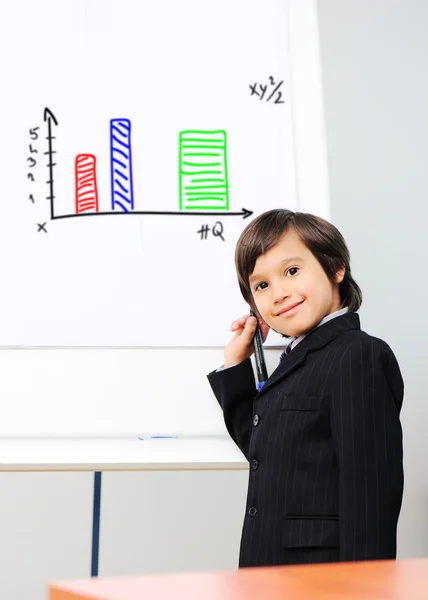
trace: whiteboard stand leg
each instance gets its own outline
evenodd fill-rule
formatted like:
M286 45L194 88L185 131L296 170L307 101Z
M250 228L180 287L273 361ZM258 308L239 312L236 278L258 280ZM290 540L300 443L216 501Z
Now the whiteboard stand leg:
M101 488L101 480L102 472L94 472L94 485L93 508L92 544L91 573L91 577L98 577L99 549L100 527Z

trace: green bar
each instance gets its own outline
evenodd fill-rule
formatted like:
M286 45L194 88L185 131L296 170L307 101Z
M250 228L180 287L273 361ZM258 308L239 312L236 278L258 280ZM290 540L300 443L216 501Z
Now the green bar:
M195 209L210 210L229 210L229 196L227 150L227 136L224 130L205 131L201 130L186 130L179 133L179 210ZM186 160L186 156L218 156L216 163L191 163ZM195 186L191 184L197 181L224 181L223 185L211 186ZM213 153L207 152L186 152L191 148L207 148L217 151ZM195 179L195 176L218 175L218 177L209 179ZM211 166L219 167L214 170L205 170ZM190 191L207 188L205 192ZM225 191L216 190L212 188L219 188ZM187 169L191 167L191 171Z

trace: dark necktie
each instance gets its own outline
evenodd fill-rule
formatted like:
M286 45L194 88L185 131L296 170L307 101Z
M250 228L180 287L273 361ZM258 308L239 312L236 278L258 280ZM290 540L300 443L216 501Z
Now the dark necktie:
M288 355L291 351L292 347L291 349L294 340L292 340L286 347L280 356L280 362L282 362Z

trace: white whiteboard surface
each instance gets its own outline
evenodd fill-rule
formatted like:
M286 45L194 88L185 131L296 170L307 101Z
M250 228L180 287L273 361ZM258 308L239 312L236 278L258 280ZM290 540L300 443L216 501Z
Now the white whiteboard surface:
M3 174L1 255L3 290L0 309L0 343L5 346L222 346L229 340L228 324L246 310L237 286L233 258L235 242L248 221L265 210L278 207L307 210L328 218L328 206L315 2L274 0L218 0L214 3L192 0L157 2L126 0L29 0L10 4L0 10L0 50L8 59L0 65L3 93L0 103L4 116L0 162ZM227 181L228 208L223 195L214 200L222 210L206 210L211 201L198 200L201 211L180 207L180 191L188 186L178 149L181 131L225 132L213 143L222 146L218 178ZM128 215L110 205L116 191L111 177L112 119L129 119L131 129L133 209ZM98 211L111 214L50 219L76 212L76 156L87 153L95 155ZM268 85L265 99L251 93L251 84ZM174 212L178 215L131 214L140 211ZM206 224L210 229L206 241L198 231ZM246 219L234 214L244 209L254 213ZM276 335L269 337L268 344L279 344ZM37 127L37 139L31 139L30 129ZM266 98L283 81L270 101Z
M100 438L65 438L61 439L37 438L27 438L0 440L0 471L110 471L173 470L243 470L248 469L248 462L230 438L222 436L212 437L191 437L174 439Z
M0 351L0 394L3 417L0 421L0 437L67 437L80 436L91 437L171 435L176 436L228 436L223 420L222 412L205 376L223 363L223 351L211 349L82 349L21 349ZM271 373L278 362L280 350L268 350L266 354L268 369Z

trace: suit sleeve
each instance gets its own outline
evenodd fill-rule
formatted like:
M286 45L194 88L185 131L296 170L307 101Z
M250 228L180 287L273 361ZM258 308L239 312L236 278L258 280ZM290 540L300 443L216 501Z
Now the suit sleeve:
M256 387L254 373L252 368L250 358L237 365L220 371L214 371L208 375L208 379L214 393L223 411L224 419L227 429L232 438L248 460L249 450L249 442L252 430L253 408L253 402L256 395Z
M331 418L332 432L339 468L339 507L340 561L391 559L396 557L396 528L401 506L403 490L403 471L402 432L399 416L403 398L403 380L395 357L388 345L374 337L362 342L350 343L341 356L338 372L335 376L331 400Z

